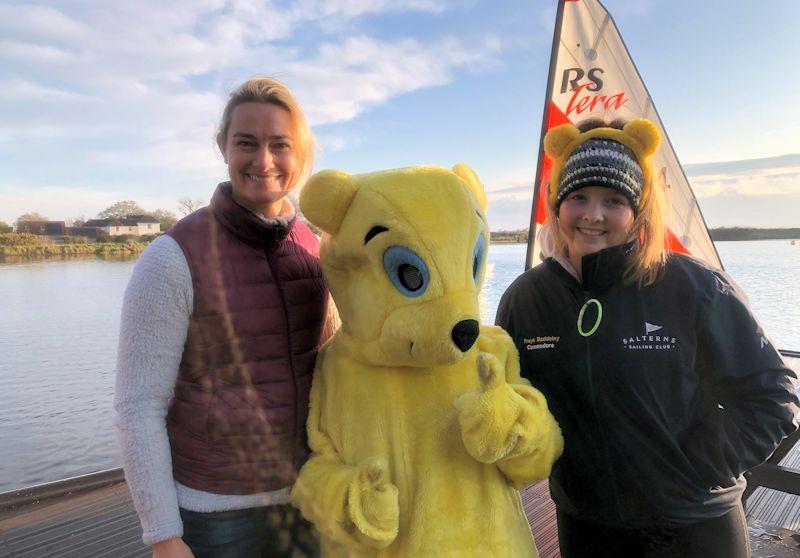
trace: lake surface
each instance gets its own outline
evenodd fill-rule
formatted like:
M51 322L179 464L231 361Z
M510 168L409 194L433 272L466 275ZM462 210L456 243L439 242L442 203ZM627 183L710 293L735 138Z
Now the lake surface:
M3 450L0 459L0 492L119 466L112 422L112 407L117 338L123 292L134 266L133 260L75 260L14 263L0 263L0 440ZM800 350L800 243L793 247L788 240L743 242L721 242L716 244L726 269L748 294L755 313L779 348ZM491 245L488 260L495 265L487 278L481 298L483 320L491 324L502 292L524 267L525 245Z

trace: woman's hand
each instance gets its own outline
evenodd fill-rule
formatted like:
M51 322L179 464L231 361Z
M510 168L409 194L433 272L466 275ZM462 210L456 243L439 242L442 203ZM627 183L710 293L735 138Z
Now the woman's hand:
M152 545L152 558L194 558L194 555L188 546L183 541L180 537L173 538L158 542Z

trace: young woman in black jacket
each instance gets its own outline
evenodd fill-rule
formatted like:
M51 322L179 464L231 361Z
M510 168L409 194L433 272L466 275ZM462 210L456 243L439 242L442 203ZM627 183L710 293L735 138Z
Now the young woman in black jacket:
M581 129L568 125L552 129L545 138L545 150L553 159L547 221L540 239L550 257L515 280L500 301L496 322L513 336L521 357L522 373L545 395L565 437L565 452L553 469L549 487L557 508L561 557L662 557L749 558L750 552L741 498L745 483L742 472L764 461L794 428L798 402L794 386L795 377L754 318L744 296L727 275L692 258L667 251L667 219L661 185L654 183L650 160L660 141L656 126L640 118L623 126L589 124Z

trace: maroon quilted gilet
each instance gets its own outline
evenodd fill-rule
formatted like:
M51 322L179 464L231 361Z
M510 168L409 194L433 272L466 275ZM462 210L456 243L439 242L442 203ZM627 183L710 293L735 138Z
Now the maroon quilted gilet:
M293 221L287 226L271 226L232 200L230 182L218 186L210 205L184 218L166 233L179 242L191 270L194 292L194 304L174 395L167 417L175 480L186 486L213 493L236 495L276 490L291 485L308 455L305 428L313 369L326 313L328 293L321 272L318 240L305 224Z

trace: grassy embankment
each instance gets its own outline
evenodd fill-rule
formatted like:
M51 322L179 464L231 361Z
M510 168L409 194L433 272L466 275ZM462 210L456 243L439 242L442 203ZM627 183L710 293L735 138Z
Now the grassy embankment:
M800 228L773 228L769 229L736 227L723 227L708 230L713 241L719 241L763 240L782 239L791 240L794 239L800 239Z
M8 257L17 258L54 258L74 256L122 256L139 254L149 243L128 240L124 242L105 242L91 243L87 242L73 243L45 243L41 237L27 233L1 233L0 238L0 260Z

